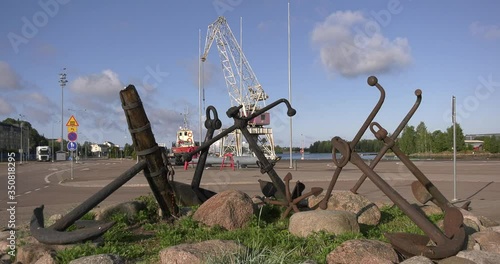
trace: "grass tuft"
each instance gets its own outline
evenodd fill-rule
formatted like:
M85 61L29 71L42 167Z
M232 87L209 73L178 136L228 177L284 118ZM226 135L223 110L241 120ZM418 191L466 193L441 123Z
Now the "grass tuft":
M384 233L401 232L419 234L424 234L397 206L381 208L381 220L378 226L361 225L361 232L336 235L323 232L316 233L306 238L294 237L288 230L289 219L280 219L283 208L278 206L268 205L263 206L253 218L247 227L232 231L228 231L220 227L207 227L197 222L189 216L183 217L172 223L161 221L158 215L156 202L152 196L138 198L146 203L146 209L131 219L122 214L115 214L112 219L118 223L104 234L102 246L98 246L89 242L57 252L57 263L69 263L72 259L95 254L110 253L119 255L131 262L153 263L158 261L158 254L161 249L184 243L192 243L215 239L230 240L237 241L248 248L248 250L234 255L216 257L207 260L207 263L301 263L307 260L312 260L318 263L325 263L327 254L345 241L353 239L373 239L387 242ZM441 214L428 217L434 223L444 218Z

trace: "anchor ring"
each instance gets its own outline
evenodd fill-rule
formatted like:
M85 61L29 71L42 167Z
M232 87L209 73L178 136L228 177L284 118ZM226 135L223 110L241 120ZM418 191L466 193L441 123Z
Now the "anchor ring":
M344 167L348 162L350 158L351 152L351 150L347 142L343 140L339 137L333 137L331 143L332 141L332 153L333 163L338 167ZM342 157L339 162L336 156L338 150L341 155L342 155ZM341 148L338 148L339 144L342 144Z

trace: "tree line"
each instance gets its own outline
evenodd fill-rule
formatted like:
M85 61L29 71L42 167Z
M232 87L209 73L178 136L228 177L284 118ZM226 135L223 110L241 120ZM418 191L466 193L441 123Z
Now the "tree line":
M54 153L61 150L61 142L58 140L46 138L44 135L40 135L38 131L33 127L30 122L16 119L12 118L7 118L1 122L3 123L18 126L22 123L23 131L30 134L27 136L22 138L29 138L29 140L26 144L29 142L29 151L25 149L27 155L28 151L31 155L30 159L34 159L36 154L35 151L37 146L49 146L54 149ZM108 148L107 156L110 158L131 157L135 157L135 150L133 145L127 143L121 151L116 145ZM93 143L86 141L82 143L77 142L78 155L82 157L92 157L91 146ZM18 152L18 148L11 149L1 148L0 146L0 152ZM67 145L68 141L62 138L63 142L63 148Z
M420 122L416 127L408 125L404 128L401 134L397 139L396 144L405 154L426 153L437 153L453 151L453 126L448 127L445 131L437 130L430 132L427 128L424 122ZM376 139L361 139L354 149L358 152L378 152L383 145L383 142ZM492 153L500 153L500 140L494 136L489 137L481 137L475 139L484 141L483 150ZM309 152L314 153L331 153L332 149L331 139L324 141L317 141L310 145ZM456 147L457 151L472 150L472 146L465 144L465 137L460 124L456 124Z

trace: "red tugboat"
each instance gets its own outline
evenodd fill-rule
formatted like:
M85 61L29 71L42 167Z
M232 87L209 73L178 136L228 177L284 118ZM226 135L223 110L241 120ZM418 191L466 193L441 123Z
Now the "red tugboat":
M187 124L186 115L184 117L184 126L179 129L176 136L176 142L172 143L171 154L175 160L175 165L183 165L182 155L197 149L197 146L194 140L193 131L188 128Z

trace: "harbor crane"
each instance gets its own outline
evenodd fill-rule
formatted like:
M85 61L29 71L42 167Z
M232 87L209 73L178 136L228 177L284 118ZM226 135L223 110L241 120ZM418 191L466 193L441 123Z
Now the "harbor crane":
M234 36L225 18L220 15L216 21L208 26L208 28L204 50L201 61L205 63L210 49L214 43L216 44L221 62L222 69L230 98L231 106L241 106L240 115L245 117L250 115L261 108L265 107L268 97L258 80L235 37ZM270 123L270 114L266 112L249 122L248 129L252 135L254 135L259 145L268 159L275 160L279 159L275 153L274 142L272 128L267 127ZM231 152L237 156L241 156L243 151L242 146L242 136L240 131L236 130L222 140L221 154ZM236 75L234 70L232 69L236 69Z

